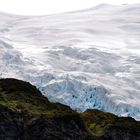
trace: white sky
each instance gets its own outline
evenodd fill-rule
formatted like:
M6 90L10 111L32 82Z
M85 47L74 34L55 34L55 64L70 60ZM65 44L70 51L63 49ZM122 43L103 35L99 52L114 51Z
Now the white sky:
M57 13L71 11L83 9L88 8L90 8L96 5L104 3L111 4L121 4L140 3L140 0L0 0L0 11L21 15L44 15Z

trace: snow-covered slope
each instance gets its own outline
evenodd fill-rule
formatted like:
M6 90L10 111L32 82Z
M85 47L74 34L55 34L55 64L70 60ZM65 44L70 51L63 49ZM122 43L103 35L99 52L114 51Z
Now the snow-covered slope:
M30 17L22 16L16 16L0 13L0 77L13 77L28 81L34 84L52 101L60 102L66 104L79 111L83 111L88 108L97 108L104 111L108 111L123 116L131 116L140 121L140 4L115 6L103 4L93 8L81 11L45 16Z

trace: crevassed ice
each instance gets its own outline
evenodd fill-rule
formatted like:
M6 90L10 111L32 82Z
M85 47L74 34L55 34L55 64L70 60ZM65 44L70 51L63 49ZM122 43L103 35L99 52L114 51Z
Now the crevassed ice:
M45 95L52 101L63 103L78 111L83 111L89 108L95 108L103 111L115 113L120 116L130 116L140 121L140 42L140 15L140 4L135 5L124 5L120 6L106 5L102 5L86 10L60 14L45 16L30 17L24 16L17 16L1 13L0 14L0 77L3 78L9 77L16 78L28 81L37 86L42 92Z

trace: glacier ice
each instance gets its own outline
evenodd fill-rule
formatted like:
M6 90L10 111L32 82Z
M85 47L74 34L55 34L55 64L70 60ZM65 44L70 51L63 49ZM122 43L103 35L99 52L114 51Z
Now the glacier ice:
M78 111L83 111L89 108L95 108L107 112L111 112L121 116L130 116L140 121L140 42L140 9L140 4L135 4L133 5L123 5L119 6L107 5L102 5L88 9L79 11L45 16L19 16L1 13L0 14L0 78L12 77L28 81L37 86L51 101L63 103Z

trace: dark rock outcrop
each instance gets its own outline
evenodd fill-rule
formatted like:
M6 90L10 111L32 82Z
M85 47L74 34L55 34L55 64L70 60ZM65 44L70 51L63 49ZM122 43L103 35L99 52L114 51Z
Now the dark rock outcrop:
M1 106L0 109L0 140L83 140L90 139L89 135L86 129L82 120L78 115L69 116L64 116L50 117L52 118L46 117L36 116L34 117L28 116L28 114L21 112L14 112L6 108Z
M1 79L0 82L0 140L140 140L140 122L133 120L135 119L129 118L118 117L110 113L105 113L98 110L88 110L80 114L74 111L67 106L59 103L52 103L37 90L36 87L26 82L14 79Z

